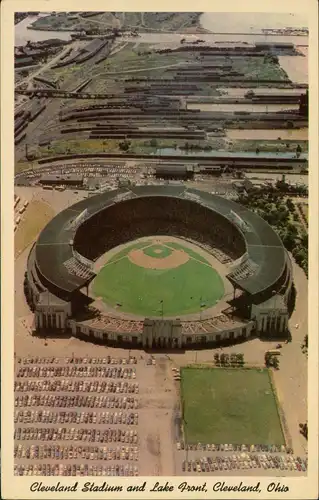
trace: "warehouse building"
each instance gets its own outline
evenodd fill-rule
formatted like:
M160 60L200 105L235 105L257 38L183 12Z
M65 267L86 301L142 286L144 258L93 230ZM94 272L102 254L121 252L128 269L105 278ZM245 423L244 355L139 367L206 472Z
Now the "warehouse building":
M155 172L156 178L167 179L183 179L185 180L194 178L194 168L192 165L176 164L167 164L165 165L156 165Z
M56 175L44 174L43 176L42 174L40 181L39 181L41 185L50 186L63 186L82 187L83 185L83 176L81 175L72 174L68 175Z

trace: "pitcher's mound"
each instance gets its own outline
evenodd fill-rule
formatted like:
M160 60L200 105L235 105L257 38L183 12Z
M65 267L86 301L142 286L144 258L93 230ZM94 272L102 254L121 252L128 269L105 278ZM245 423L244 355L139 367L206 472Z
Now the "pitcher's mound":
M182 250L173 250L168 256L161 259L152 257L144 253L143 249L136 249L128 253L128 257L131 262L141 267L151 269L170 269L178 267L188 262L189 258L188 254ZM156 249L154 253L161 253L161 249Z

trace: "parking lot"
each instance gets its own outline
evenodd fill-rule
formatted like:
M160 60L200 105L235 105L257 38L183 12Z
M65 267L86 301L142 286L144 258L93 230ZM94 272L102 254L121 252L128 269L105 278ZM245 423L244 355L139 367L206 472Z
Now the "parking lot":
M92 476L96 475L109 476L174 475L173 453L175 437L172 433L173 409L176 401L175 384L166 358L152 359L150 355L134 352L135 356L118 357L114 349L114 355L101 358L88 356L78 357L15 357L15 367L14 462L16 475Z
M246 450L241 452L241 446L221 445L194 445L190 447L182 449L177 442L177 449L175 454L177 466L177 474L180 475L242 475L246 476L257 475L273 476L306 475L308 462L306 457L301 458L288 453L283 452L279 449L274 452L261 452Z
M247 476L270 475L274 476L305 475L307 471L307 458L295 456L285 447L203 444L187 445L183 442L176 416L178 412L179 382L174 379L173 361L167 356L151 356L134 352L135 356L123 358L108 356L101 358L86 357L76 358L39 357L16 358L15 373L15 438L14 459L16 475L100 476L203 475L236 475Z
M88 475L131 476L139 474L139 434L138 430L139 414L139 384L136 380L136 358L113 358L109 356L104 358L16 358L14 433L15 444L14 453L16 475L57 475L61 476Z

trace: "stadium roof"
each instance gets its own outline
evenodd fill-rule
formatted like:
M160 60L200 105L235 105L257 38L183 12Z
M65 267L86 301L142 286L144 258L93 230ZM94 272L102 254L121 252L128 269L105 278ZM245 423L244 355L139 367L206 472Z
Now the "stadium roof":
M183 198L184 194L194 195L194 202L197 202L222 215L232 222L244 236L250 261L256 264L256 270L251 276L238 278L232 280L237 286L248 293L255 295L276 284L283 272L285 267L287 255L280 238L268 224L261 217L233 201L216 195L194 189L189 189L182 185L150 185L146 186L134 186L106 192L83 200L68 208L54 217L42 231L36 244L36 259L38 268L43 276L53 285L67 292L71 293L86 285L89 280L70 273L63 263L73 257L73 241L76 231L76 224L72 229L72 225L83 214L86 220L120 199L115 199L120 195L128 194L134 197L143 197L158 196Z

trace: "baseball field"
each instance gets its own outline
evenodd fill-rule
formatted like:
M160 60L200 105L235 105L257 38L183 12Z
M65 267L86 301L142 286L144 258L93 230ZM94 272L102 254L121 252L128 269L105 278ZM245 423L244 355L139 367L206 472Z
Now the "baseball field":
M183 412L184 435L188 443L237 444L264 444L279 445L284 444L284 439L276 401L269 375L268 370L261 369L190 368L182 368L181 375L181 392Z
M195 313L213 306L224 296L224 287L222 278L207 259L203 256L203 252L198 253L184 244L172 241L168 237L164 240L154 238L130 244L120 251L112 255L97 274L92 286L94 296L101 299L107 304L122 312L146 316L168 317Z

